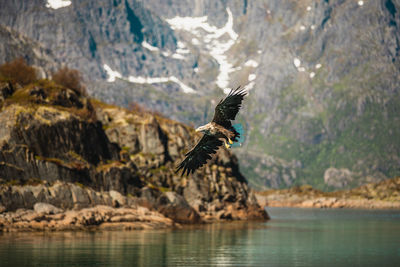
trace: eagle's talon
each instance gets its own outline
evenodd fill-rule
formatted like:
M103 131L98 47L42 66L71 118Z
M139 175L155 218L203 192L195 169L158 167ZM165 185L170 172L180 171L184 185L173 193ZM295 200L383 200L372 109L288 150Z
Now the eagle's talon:
M228 149L231 147L228 143L224 140L225 147Z
M228 137L229 144L233 144L234 142L229 138Z

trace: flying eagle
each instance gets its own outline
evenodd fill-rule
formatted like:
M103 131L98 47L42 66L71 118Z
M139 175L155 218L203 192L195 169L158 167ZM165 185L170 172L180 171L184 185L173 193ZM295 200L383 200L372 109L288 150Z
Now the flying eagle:
M183 169L182 176L186 174L188 175L205 164L207 160L212 159L211 155L216 153L219 147L224 143L226 148L230 148L235 142L239 142L240 136L243 132L240 124L232 126L231 120L234 120L241 106L242 100L247 94L246 90L238 88L231 91L225 98L221 100L215 108L215 113L212 121L203 126L197 127L196 132L204 132L203 136L193 149L185 154L186 158L179 164L176 170L176 173Z

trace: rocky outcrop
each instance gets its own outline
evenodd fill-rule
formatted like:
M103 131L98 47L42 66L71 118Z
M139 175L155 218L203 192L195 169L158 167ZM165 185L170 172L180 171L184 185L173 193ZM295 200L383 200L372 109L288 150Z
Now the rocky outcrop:
M85 208L77 211L73 210L67 210L54 214L43 211L20 209L12 213L6 213L0 214L0 231L8 232L19 231L40 231L91 230L125 230L158 229L176 227L180 227L171 220L156 212L151 211L144 207L134 208L115 208L108 206L96 206L91 208Z
M354 179L350 170L342 168L343 169L337 169L332 167L327 169L324 173L324 181L326 185L341 189L342 188L346 188L353 180Z
M226 150L220 149L214 159L206 166L189 177L180 177L171 171L188 148L195 143L196 136L191 128L162 117L145 114L127 112L125 109L109 106L97 107L96 112L99 119L103 123L106 133L110 140L120 143L125 153L130 154L129 158L137 168L138 172L143 172L147 182L155 189L175 191L179 194L204 218L209 218L217 219L221 218L217 206L225 207L234 203L232 210L260 210L259 218L268 218L259 208L255 200L250 193L246 180L239 171L237 159ZM148 201L148 205L154 205L159 195ZM246 219L245 212L233 218L238 219Z
M88 208L100 205L108 205L115 208L124 207L143 206L160 213L178 223L197 223L205 221L243 219L267 219L268 215L257 203L238 167L237 158L227 150L221 149L209 164L189 177L182 177L175 173L175 167L183 157L185 151L199 138L192 128L160 116L145 112L133 112L96 101L91 101L84 96L78 95L73 91L56 85L48 81L43 80L36 84L17 89L3 100L0 112L0 122L3 126L0 130L0 202L5 212L15 212L19 209L34 209L37 203L46 203L63 210Z
M260 206L279 207L290 207L313 208L355 208L378 209L400 209L400 177L397 178L390 179L376 183L370 183L363 186L348 190L329 192L324 192L314 189L310 186L294 187L290 189L278 190L271 190L255 194Z

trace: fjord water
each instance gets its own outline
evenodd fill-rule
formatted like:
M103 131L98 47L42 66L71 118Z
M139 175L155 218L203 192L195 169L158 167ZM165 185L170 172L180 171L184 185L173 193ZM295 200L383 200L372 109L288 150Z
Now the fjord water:
M121 232L37 233L0 234L0 266L400 266L400 211L334 210L282 208L267 208L272 219L268 222L238 222L191 227L177 230L162 230Z

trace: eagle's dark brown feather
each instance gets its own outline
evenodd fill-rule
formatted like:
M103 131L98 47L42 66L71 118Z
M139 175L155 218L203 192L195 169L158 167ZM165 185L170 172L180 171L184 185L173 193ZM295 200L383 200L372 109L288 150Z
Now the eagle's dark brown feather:
M214 136L204 134L200 140L194 148L185 154L186 158L180 163L175 172L179 172L179 170L183 169L182 176L186 173L188 174L192 173L197 169L204 165L208 159L211 159L211 155L216 153L218 147L222 145L223 142Z
M244 97L248 93L244 89L240 89L240 86L236 89L231 91L225 99L222 99L216 107L214 117L212 121L228 129L232 128L231 120L235 120L235 118L240 108Z

